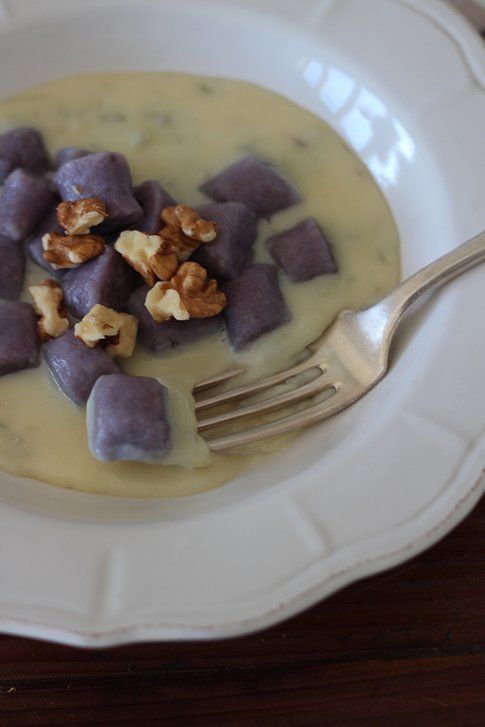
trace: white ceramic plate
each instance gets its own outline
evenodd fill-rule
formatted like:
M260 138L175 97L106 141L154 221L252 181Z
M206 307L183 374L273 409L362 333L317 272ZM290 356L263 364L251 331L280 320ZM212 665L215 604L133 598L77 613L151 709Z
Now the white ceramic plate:
M274 462L213 492L183 500L147 501L88 496L1 474L0 481L0 630L81 645L108 645L137 640L223 637L262 628L297 612L348 583L411 557L444 535L469 511L484 489L480 478L485 459L484 329L485 271L483 266L456 281L410 318L399 339L390 373L380 385L349 411L307 432ZM168 1L74 0L17 0L0 4L0 96L57 76L86 71L168 69L244 78L276 90L325 118L349 141L374 174L390 202L402 236L403 272L409 273L484 228L485 150L485 60L482 45L462 19L436 0L298 0Z

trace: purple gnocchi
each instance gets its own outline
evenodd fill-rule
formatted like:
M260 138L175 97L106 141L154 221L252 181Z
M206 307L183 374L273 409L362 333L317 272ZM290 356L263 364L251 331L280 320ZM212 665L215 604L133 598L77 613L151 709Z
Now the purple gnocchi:
M302 221L290 229L270 237L267 241L268 248L274 260L285 272L290 279L295 282L305 281L323 274L332 274L337 272L337 267L329 243L313 218L309 218Z
M204 183L199 189L216 201L221 202L235 201L243 203L259 217L269 218L275 213L302 201L296 189L267 163L253 156L249 156L236 162L211 179Z
M242 348L262 335L279 327L289 320L290 315L279 286L277 266L264 263L258 263L249 267L237 278L227 283L222 287L227 297L227 305L223 313L225 320L228 336L232 347L237 350Z
M57 200L55 205L49 210L42 220L40 224L28 242L27 248L29 256L35 263L49 272L51 276L58 278L62 277L66 271L62 269L54 269L51 264L44 259L43 254L44 250L42 242L42 237L49 232L54 232L60 234L64 232L60 225L58 224L56 212Z
M103 253L97 257L90 260L79 267L66 272L62 279L62 284L65 304L73 315L81 318L97 303L121 311L125 310L133 283L133 275L132 270L125 262L120 254L112 246L107 246Z
M129 227L141 219L143 212L133 193L130 169L124 156L114 152L102 152L90 154L65 163L56 172L54 179L63 200L71 201L87 197L99 197L105 202L109 217L96 230L111 230L122 226Z
M18 299L22 290L25 271L25 253L21 245L13 242L4 237L0 237L0 299L13 301Z
M44 359L49 367L55 381L62 392L75 404L82 405L86 403L93 387L100 376L119 372L119 367L105 352L102 348L89 348L81 341L75 338L73 328L60 337L51 339L44 344L42 350Z
M156 180L148 180L134 188L134 194L143 211L143 216L136 224L136 229L149 234L154 234L158 232L162 226L161 215L162 210L167 207L176 205L176 202Z
M7 159L0 159L0 184L3 184L6 179L9 175L15 168L15 164L11 160Z
M247 207L239 202L228 202L219 204L212 204L199 208L198 212L204 219L215 222L217 226L217 238L212 242L201 245L191 257L191 259L203 266L212 275L222 280L227 280L237 277L248 264L252 256L253 248L257 233L256 218L252 211Z
M39 362L39 349L40 343L37 330L37 317L33 308L30 304L18 301L6 303L0 306L0 376L28 368L37 366Z
M52 187L48 181L40 177L36 177L22 169L17 169L8 176L0 196L0 235L17 242L25 240L35 229L49 208L54 196Z
M39 131L33 128L17 128L0 135L0 183L4 182L6 178L11 172L20 167L35 174L41 174L48 170L50 166L49 158L47 152L43 139Z
M91 152L82 148L74 146L65 147L58 150L55 157L55 165L56 169L57 169L67 162L84 157L90 154Z
M93 388L87 404L87 418L88 442L91 453L100 461L138 461L156 463L162 460L170 445L170 425L168 419L166 402L168 393L166 388L154 378L121 374L113 374L100 377Z
M160 353L197 340L208 335L212 335L221 331L222 325L220 316L197 319L193 318L186 321L180 321L173 319L162 322L156 322L149 313L144 304L149 287L142 285L134 291L130 297L127 310L138 319L138 339L143 346L156 353Z

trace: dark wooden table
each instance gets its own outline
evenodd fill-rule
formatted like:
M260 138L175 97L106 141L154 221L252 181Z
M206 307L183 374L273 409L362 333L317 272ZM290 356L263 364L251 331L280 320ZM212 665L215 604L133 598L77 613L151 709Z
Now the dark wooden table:
M232 725L393 725L485 726L485 497L468 519L445 540L421 556L397 568L350 587L298 617L262 633L239 639L202 643L146 644L94 651L77 649L6 636L0 638L0 727L27 725Z

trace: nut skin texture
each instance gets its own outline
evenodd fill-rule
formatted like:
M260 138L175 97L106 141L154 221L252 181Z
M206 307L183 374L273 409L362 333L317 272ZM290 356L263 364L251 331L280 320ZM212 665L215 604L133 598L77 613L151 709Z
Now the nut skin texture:
M209 318L198 319L194 318L184 321L178 321L174 318L163 322L156 322L152 317L145 306L145 301L149 288L143 284L135 290L130 297L128 304L128 310L138 319L138 340L140 344L156 354L161 355L170 350L179 346L188 345L201 338L211 335L220 335L222 330L222 316L216 316Z
M195 262L187 262L182 264L170 281L157 283L147 294L145 305L155 321L164 321L173 317L179 320L187 320L191 318L205 318L218 315L224 308L226 304L226 295L217 289L217 282L213 279L207 280L207 271Z
M101 342L105 342L104 350L112 357L130 357L135 349L137 330L137 319L132 315L118 312L101 304L96 304L92 308L74 328L74 335L91 349Z
M65 271L62 269L54 269L51 264L46 261L43 256L44 250L42 242L42 237L49 232L55 232L59 234L63 232L57 221L56 208L59 200L55 200L28 241L27 246L28 254L35 264L43 268L53 277L58 279L63 276Z
M104 238L98 235L87 234L77 235L65 235L54 232L48 232L42 238L43 250L43 259L55 269L68 269L75 268L91 259L100 255L105 250L105 242Z
M36 312L40 317L37 323L39 336L42 341L46 341L52 338L56 338L64 334L69 329L69 322L63 304L63 292L61 287L55 280L47 279L42 284L29 287L29 291L34 301L34 308Z
M135 271L139 273L147 285L153 286L157 280L157 276L154 271L151 264L151 260L158 252L162 245L162 241L159 235L151 235L135 230L129 230L121 232L113 247Z
M159 282L149 290L145 300L145 306L154 320L158 322L165 322L172 318L178 321L186 321L190 319L190 314L181 299L180 293L172 288L165 289L163 283Z
M65 201L60 203L57 208L57 219L59 224L65 231L69 235L86 235L91 232L91 228L100 224L105 220L108 215L104 202L100 198L91 197L73 201Z
M165 225L158 233L162 239L163 245L161 252L166 255L174 253L179 263L186 261L201 244L214 241L217 236L217 227L215 223L206 220L194 209L186 205L177 205L171 207L167 207L161 212L161 217Z
M215 224L207 221L200 217L196 211L184 204L164 208L160 216L165 225L157 234L148 234L138 230L126 230L121 233L115 243L114 248L123 256L127 263L141 275L145 283L151 287L155 285L157 280L170 281L177 271L179 264L185 261L199 246L203 242L209 242L215 239L217 233ZM184 232L182 224L190 234Z
M123 322L118 334L105 346L106 353L112 358L129 358L133 353L136 345L138 326L138 321L135 316L125 313L121 313Z
M162 281L170 280L177 270L179 265L179 261L176 253L172 251L164 252L164 242L162 239L162 244L158 251L150 258L149 263L151 270L156 277L152 285L154 285L157 278Z
M74 326L74 331L75 337L83 342L88 348L93 348L102 340L116 336L118 334L123 322L120 314L114 310L105 306L96 303L87 314L83 317L81 321Z
M167 225L159 231L159 235L162 241L162 245L160 249L160 254L166 256L170 255L174 256L178 263L185 262L199 246L200 242L192 239L186 236L179 227L173 227Z
M181 229L184 235L196 241L207 243L213 241L217 235L217 227L215 223L204 219L200 216L196 210L186 205L177 205L172 207L168 207L163 210L161 217L167 226Z
M131 173L126 159L121 153L105 151L91 154L75 159L64 164L58 169L54 177L54 181L63 200L72 201L88 197L102 198L106 205L108 217L102 226L104 232L134 225L142 218L143 212L133 194Z

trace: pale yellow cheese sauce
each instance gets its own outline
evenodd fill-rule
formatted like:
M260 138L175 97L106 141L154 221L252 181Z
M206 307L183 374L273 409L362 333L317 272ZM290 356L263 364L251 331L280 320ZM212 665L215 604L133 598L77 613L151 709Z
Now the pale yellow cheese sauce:
M298 188L303 202L259 224L254 261L271 261L264 244L269 235L285 229L312 215L331 241L339 269L338 275L319 276L305 283L291 283L280 273L282 290L292 314L291 321L237 355L230 351L222 333L157 356L139 348L133 358L118 362L127 373L158 377L170 389L174 439L166 464L102 463L89 454L84 409L71 404L57 389L46 366L0 377L0 469L62 486L97 493L143 497L170 497L194 494L220 485L289 444L289 437L252 447L250 456L214 455L196 433L191 390L196 382L241 362L248 365L250 378L260 377L292 363L308 343L315 339L342 308L366 306L396 285L399 273L399 245L397 229L385 199L363 164L326 123L276 94L248 83L167 73L96 75L68 78L28 90L0 104L0 132L23 124L40 128L52 153L60 147L75 145L95 151L110 150L126 154L136 184L150 178L158 179L176 200L194 205L207 199L197 190L201 183L231 163L250 153L267 159ZM46 278L45 272L30 262L26 284ZM23 299L30 300L25 288Z

